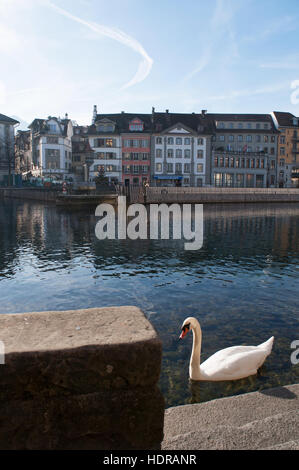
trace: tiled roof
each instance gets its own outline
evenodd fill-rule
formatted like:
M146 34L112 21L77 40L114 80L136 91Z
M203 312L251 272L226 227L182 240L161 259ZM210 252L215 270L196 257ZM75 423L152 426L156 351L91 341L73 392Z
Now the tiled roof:
M0 114L0 122L8 123L13 125L15 124L19 124L19 121L18 121L7 116L2 114Z

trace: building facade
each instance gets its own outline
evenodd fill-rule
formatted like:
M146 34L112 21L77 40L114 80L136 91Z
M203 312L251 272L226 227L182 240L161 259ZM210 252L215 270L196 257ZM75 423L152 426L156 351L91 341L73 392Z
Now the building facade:
M15 151L14 147L15 135L15 128L19 123L18 121L2 114L0 114L0 182L4 181L6 178L10 179L11 175L13 175L15 171Z
M151 182L153 186L205 186L210 184L210 154L212 130L210 121L207 117L204 111L200 114L183 114L171 113L167 109L165 113L156 113L153 108L152 117L153 122L152 149Z
M278 132L270 115L264 114L211 114L214 124L214 135L212 141L211 166L211 178L213 186L228 187L277 187L277 145L279 132Z
M88 135L88 126L73 126L72 147L72 161L71 172L74 179L78 181L89 181L89 168L94 163L95 153L90 146Z
M19 130L15 137L15 169L16 173L21 173L19 174L25 175L30 174L33 168L32 161L31 141L31 137L30 130Z
M276 111L271 113L276 127L280 133L278 140L278 183L280 187L299 187L299 118L288 112L278 112Z
M122 113L121 117L122 157L122 183L126 185L132 184L140 186L150 181L151 151L151 135L152 125L150 115L142 114L134 115L136 114Z
M47 119L36 119L30 124L31 136L32 162L35 169L40 176L51 176L60 179L67 179L70 175L72 164L72 146L73 126L71 121L66 114L64 119L49 116Z
M89 144L94 153L94 160L89 169L89 178L92 182L99 174L99 172L105 172L105 176L109 179L109 182L120 183L122 176L121 166L122 160L122 146L119 126L116 118L111 115L96 115L94 118L94 122L88 129L88 134Z

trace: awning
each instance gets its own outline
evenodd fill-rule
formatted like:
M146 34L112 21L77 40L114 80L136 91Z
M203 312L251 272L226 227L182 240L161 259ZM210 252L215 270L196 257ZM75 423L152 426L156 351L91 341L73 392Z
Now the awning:
M156 179L173 180L180 180L184 177L177 175L156 175L152 178Z

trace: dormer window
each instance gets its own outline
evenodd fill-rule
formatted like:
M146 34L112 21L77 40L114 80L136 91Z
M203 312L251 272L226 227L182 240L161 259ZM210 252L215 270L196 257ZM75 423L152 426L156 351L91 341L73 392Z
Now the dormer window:
M115 123L107 119L105 119L98 121L96 124L96 128L97 132L108 133L113 133L115 130Z
M142 121L137 118L135 119L133 119L129 124L129 130L134 132L137 131L143 131L144 127L144 125Z
M48 124L49 128L50 131L55 133L57 132L57 128L56 124Z

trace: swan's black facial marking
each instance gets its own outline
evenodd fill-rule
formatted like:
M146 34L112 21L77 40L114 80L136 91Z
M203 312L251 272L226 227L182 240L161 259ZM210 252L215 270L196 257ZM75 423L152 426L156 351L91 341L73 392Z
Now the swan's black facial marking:
M189 331L190 327L190 323L187 323L189 324L185 324L182 328L182 330L185 334L186 333Z

